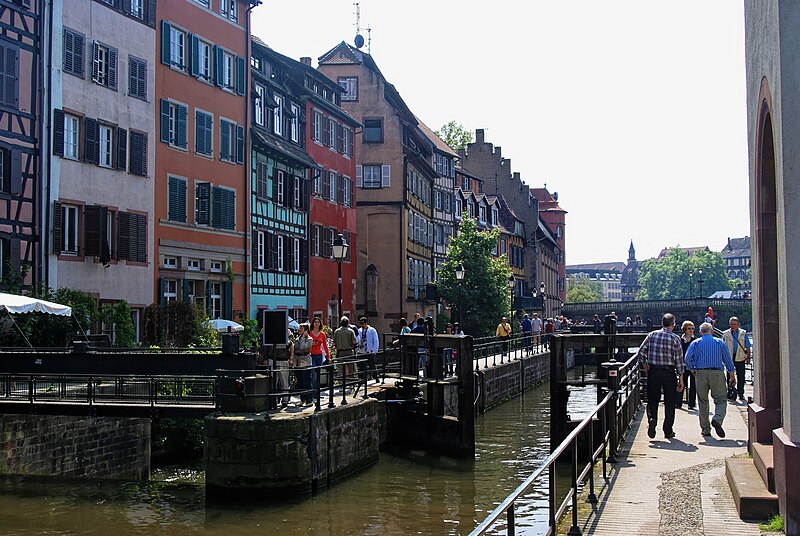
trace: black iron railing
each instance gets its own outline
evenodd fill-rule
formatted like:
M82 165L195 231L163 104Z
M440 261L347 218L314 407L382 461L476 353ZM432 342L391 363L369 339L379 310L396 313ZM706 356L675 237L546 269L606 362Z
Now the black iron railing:
M475 536L487 533L501 521L501 517L505 514L507 535L515 534L515 504L546 475L548 482L548 528L545 534L554 534L557 523L568 507L572 507L572 516L570 534L581 534L577 525L579 485L588 481L588 501L597 503L594 478L595 466L601 459L603 479L608 478L607 463L616 461L616 454L621 443L626 436L631 422L639 405L639 369L635 355L624 362L611 362L602 364L608 371L608 392L595 407L566 437L528 478L524 481L493 510L470 534ZM570 470L570 486L563 501L558 502L556 484L556 462L563 461L569 456ZM580 459L578 444L581 436L589 438L590 452L584 460ZM595 444L595 421L600 423L600 441Z

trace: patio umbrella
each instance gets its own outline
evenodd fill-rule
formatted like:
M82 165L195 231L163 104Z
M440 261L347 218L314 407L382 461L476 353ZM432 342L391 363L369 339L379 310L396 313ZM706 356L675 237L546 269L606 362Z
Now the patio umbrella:
M207 323L211 328L218 332L222 333L230 331L244 331L244 326L233 321L224 319L215 319L213 320L209 320Z

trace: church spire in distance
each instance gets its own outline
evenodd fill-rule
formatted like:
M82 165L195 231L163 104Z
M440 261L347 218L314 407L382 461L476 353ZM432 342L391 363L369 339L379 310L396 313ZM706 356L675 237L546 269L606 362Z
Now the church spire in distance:
M629 250L629 254L628 261L636 261L635 250L632 239L630 245Z

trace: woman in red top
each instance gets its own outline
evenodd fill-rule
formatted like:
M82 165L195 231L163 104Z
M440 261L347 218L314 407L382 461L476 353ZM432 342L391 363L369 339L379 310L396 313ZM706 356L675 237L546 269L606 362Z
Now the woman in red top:
M312 322L309 334L313 342L310 350L312 363L311 378L311 385L313 396L315 396L318 390L319 374L319 368L325 362L330 362L329 353L327 343L327 337L324 331L322 331L322 322L320 317L315 317Z

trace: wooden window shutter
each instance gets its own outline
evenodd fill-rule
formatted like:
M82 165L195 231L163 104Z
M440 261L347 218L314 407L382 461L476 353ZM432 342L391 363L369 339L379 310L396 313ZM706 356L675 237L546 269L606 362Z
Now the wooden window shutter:
M345 191L346 187L345 182L345 178L339 174L337 182L337 202L340 204L344 204L345 198Z
M345 241L348 245L349 246L344 260L346 261L350 261L350 256L353 249L353 245L351 242L351 236L349 231L347 230L343 230L343 237Z
M138 262L145 263L147 262L147 246L148 242L147 235L147 215L140 214L135 216L136 234L136 256L135 260Z
M118 53L117 49L112 47L108 47L108 87L112 89L117 89L117 63Z
M236 128L236 163L244 163L244 130L243 126L237 125Z
M288 208L290 208L293 206L294 194L294 177L288 173L283 173L284 189L284 201L283 205Z
M176 139L175 144L181 148L187 148L187 107L182 105L177 105L176 108L177 117L176 126Z
M117 129L117 169L125 171L127 168L127 145L128 141L127 136L127 130L119 127Z
M391 187L391 165L381 165L381 186L387 188Z
M199 38L195 35L191 35L190 39L188 40L190 44L189 57L189 63L190 71L191 75L196 77L199 76Z
M236 58L236 93L239 95L245 95L245 85L246 65L245 58L238 56Z
M226 208L225 229L234 230L236 226L235 217L236 219L236 194L235 190L231 190L225 189L225 202Z
M63 238L63 206L60 202L56 201L53 206L53 253L60 254L63 250L63 246L64 242Z
M145 133L135 132L131 132L130 135L130 166L129 164L130 173L141 176L147 176L147 136Z
M344 152L344 127L340 124L336 124L336 150L339 152Z
M205 125L204 116L205 114L199 110L196 109L195 114L195 150L197 153L206 154L204 143L204 123Z
M160 104L160 140L166 143L170 143L170 105L169 101L165 99L161 99Z
M100 257L103 253L103 246L106 217L107 211L106 207L96 206L93 205L84 207L84 232L85 244L84 251L86 256L95 256Z
M121 260L131 260L135 257L135 253L132 257L131 252L132 245L135 251L135 243L132 244L131 229L131 214L124 212L120 212L118 218L118 258Z
M332 230L327 228L321 228L323 236L322 253L322 257L326 258L330 258L332 250L331 233Z
M84 145L85 161L88 163L98 164L99 160L99 126L96 120L88 117L84 119L84 132L85 130Z
M215 45L213 49L214 57L214 83L218 86L223 86L223 73L224 53L223 49Z
M161 21L161 61L163 64L170 65L170 43L171 25L166 21Z
M96 82L99 77L99 60L100 46L97 41L93 41L91 45L92 49L92 56L91 79Z
M230 152L231 123L225 120L221 120L220 143L220 158L223 160L231 160L232 156Z
M227 319L232 319L232 283L229 281L225 281L222 283L223 291L223 317Z
M156 0L148 0L147 5L147 11L146 15L148 24L152 27L155 27L156 11Z
M64 72L75 73L75 33L67 29L63 29L63 68Z
M323 116L321 119L322 123L322 140L320 140L324 146L330 146L330 121Z
M331 174L329 171L323 170L323 185L321 194L323 199L330 199L331 179Z
M315 254L317 245L317 225L312 225L309 227L310 237L310 243L311 255Z
M300 266L300 271L304 273L309 273L309 242L306 240L300 240L300 251L301 255Z
M64 130L65 120L63 110L59 109L55 109L53 119L53 154L60 156L63 156L64 144Z
M356 186L358 187L362 187L363 185L363 170L362 165L356 165Z

